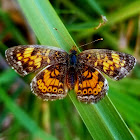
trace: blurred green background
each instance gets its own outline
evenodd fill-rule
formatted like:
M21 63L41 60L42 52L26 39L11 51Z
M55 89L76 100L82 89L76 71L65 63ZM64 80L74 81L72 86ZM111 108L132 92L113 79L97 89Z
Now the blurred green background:
M17 3L21 0L1 0L0 3L0 139L13 140L38 139L42 139L81 140L85 139L89 140L93 139L91 132L89 132L85 124L82 120L75 107L68 96L62 100L51 102L45 102L39 99L31 93L29 85L35 74L31 74L23 78L19 76L16 72L9 67L5 60L5 50L10 47L22 44L40 44L40 43L27 19L26 19L21 7L21 3ZM136 139L140 139L140 85L140 1L122 0L121 1L115 0L110 0L106 1L102 0L77 0L73 1L67 0L52 0L51 4L66 27L68 31L78 46L79 46L100 38L104 38L104 41L99 41L89 45L79 48L82 50L94 48L106 49L110 49L131 54L137 58L137 64L131 73L127 77L120 81L113 81L107 77L109 84L109 89L108 96L124 120L126 124ZM97 30L93 29L99 25L99 22L102 22L101 15L107 16L108 21L106 24ZM38 9L33 9L35 13ZM35 20L39 20L37 16ZM43 37L47 39L47 35ZM43 45L50 45L49 43ZM37 3L39 8L39 2ZM53 24L55 26L55 20ZM32 5L30 5L31 9ZM59 30L60 34L61 30Z

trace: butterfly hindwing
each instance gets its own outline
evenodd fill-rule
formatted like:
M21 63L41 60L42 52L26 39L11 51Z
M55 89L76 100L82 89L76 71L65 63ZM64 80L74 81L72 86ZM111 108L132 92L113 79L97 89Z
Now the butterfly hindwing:
M45 68L36 75L33 79L31 83L31 89L34 94L45 100L53 100L60 99L64 98L67 94L68 89L66 83L66 73L67 69L66 65L62 64L59 64L55 65L49 66Z
M132 56L128 54L114 51L110 50L102 49L89 49L91 50L86 50L79 54L79 62L82 63L86 63L88 65L98 69L99 70L103 72L110 77L116 80L120 80L121 79L127 75L129 74L129 73L133 68L136 62L136 59Z
M14 69L22 76L24 76L41 68L48 65L60 63L65 63L67 59L67 53L65 51L55 47L48 47L40 45L19 45L21 46L16 46L8 49L6 52L6 58L8 62L12 67Z
M90 102L95 103L102 99L106 94L108 89L108 83L107 81L101 73L97 70L92 67L86 66L88 65L83 65L81 68L80 66L77 72L77 81L75 85L75 91L77 95L78 100L81 100L79 101L90 103Z

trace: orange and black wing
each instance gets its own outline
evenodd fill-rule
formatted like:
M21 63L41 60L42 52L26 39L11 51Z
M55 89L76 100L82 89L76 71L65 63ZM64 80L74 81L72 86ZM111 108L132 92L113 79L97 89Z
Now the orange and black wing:
M136 63L136 59L131 55L124 53L114 51L105 49L89 49L91 50L86 50L81 53L78 55L79 61L82 65L82 63L86 63L88 65L98 69L106 74L110 77L116 80L119 80L123 78L124 77L129 74L129 73L133 68Z
M55 65L49 66L45 68L36 75L36 77L34 77L31 83L31 89L33 93L44 100L53 100L60 99L64 98L67 94L68 89L66 83L66 76L67 66L63 64L59 64Z
M107 81L101 73L97 70L92 67L86 66L88 65L84 65L80 67L77 72L77 81L75 85L75 91L77 95L77 99L83 102L92 103L90 102L95 103L102 99L106 94L108 90L108 83Z
M8 62L12 67L17 72L22 76L24 76L41 68L48 65L60 63L65 63L67 59L67 54L65 51L55 47L48 47L40 45L19 45L21 46L17 46L7 49L5 53L6 54L6 58Z

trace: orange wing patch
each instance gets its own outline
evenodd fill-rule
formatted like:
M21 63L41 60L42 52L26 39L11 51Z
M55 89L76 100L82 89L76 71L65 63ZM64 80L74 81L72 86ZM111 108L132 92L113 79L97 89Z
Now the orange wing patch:
M66 70L66 65L59 65L55 66L50 66L46 68L40 72L39 73L32 81L31 88L33 92L33 93L42 98L45 100L53 100L60 99L64 98L67 94L67 91L68 89L66 85L66 80L65 76Z
M102 49L92 49L90 50L86 50L79 54L79 61L80 63L84 63L88 66L92 66L103 72L110 77L116 80L119 80L126 76L133 68L136 62L136 59L132 56L128 54L123 53L110 50Z
M67 56L68 54L62 50L54 47L55 48L45 47L47 46L35 45L24 45L22 46L17 46L10 48L6 51L6 58L8 62L12 67L14 69L22 76L24 76L32 72L36 71L41 68L48 65L60 63L65 63L67 59ZM56 55L57 52L57 57Z
M107 81L100 72L94 69L95 68L87 67L86 66L82 69L79 69L79 70L77 74L77 81L75 85L75 91L77 94L78 101L79 100L83 102L89 102L87 103L93 102L95 103L100 100L104 97L108 89L108 86ZM82 72L82 76L81 74Z

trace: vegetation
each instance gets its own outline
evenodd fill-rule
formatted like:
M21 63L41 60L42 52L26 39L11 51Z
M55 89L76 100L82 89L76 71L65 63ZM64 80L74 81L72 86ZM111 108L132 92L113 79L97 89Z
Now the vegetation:
M139 17L140 9L140 1L135 1L125 0L112 2L111 0L106 1L84 0L77 0L73 1L67 0L56 0L52 2L47 0L19 0L16 2L7 2L6 1L1 1L0 16L0 68L0 138L4 138L10 140L21 139L62 139L66 140L73 139L94 139L98 140L103 139L117 139L121 140L136 139L140 139L140 133L139 120L140 116L139 107L140 109L139 94L140 76L139 72L140 68L139 64L140 60L140 15ZM96 104L84 104L77 101L75 91L70 91L65 99L52 102L45 102L39 99L31 93L29 84L36 73L31 74L23 78L19 76L16 72L9 67L5 60L5 50L9 47L15 46L21 44L40 44L60 47L69 53L70 48L74 45L80 46L81 45L103 37L104 41L96 42L87 46L80 47L81 51L86 49L95 48L105 48L125 52L134 55L138 61L136 67L129 76L120 81L113 81L107 77L106 77L109 82L109 93L103 100ZM101 15L107 16L108 21L106 24L97 30L93 29L97 27L101 21ZM59 33L53 29L54 27L58 29ZM64 40L63 38L60 34L64 35Z

